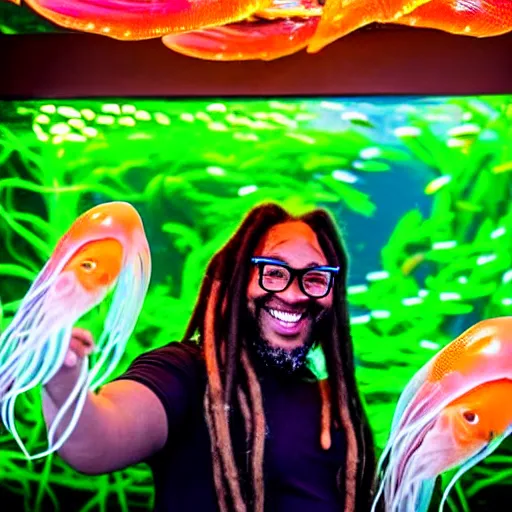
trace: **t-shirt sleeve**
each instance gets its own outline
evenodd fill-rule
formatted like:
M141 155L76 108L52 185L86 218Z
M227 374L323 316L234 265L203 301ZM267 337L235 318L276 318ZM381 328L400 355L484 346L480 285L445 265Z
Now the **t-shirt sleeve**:
M197 345L187 342L173 342L165 346L155 349L142 354L133 361L126 371L114 380L133 380L146 386L159 398L166 412L169 429L168 440L179 431L194 414L197 405L201 403L204 386L200 350Z

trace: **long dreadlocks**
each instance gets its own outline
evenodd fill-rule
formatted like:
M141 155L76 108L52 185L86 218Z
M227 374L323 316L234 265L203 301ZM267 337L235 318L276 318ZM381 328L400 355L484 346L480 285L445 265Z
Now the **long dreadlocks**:
M365 512L369 507L375 466L372 437L356 385L346 295L347 258L334 223L324 210L316 210L299 217L292 216L278 205L266 204L255 208L248 214L237 231L224 247L210 261L193 314L183 338L188 340L198 331L203 348L207 372L207 388L204 401L205 413L211 439L214 476L220 511L225 512L264 512L263 462L265 435L265 419L260 386L248 354L246 342L249 335L241 326L246 300L246 293L250 272L250 259L261 239L271 227L285 222L299 220L309 225L315 233L329 263L340 267L340 277L333 288L333 313L317 334L315 340L321 344L326 356L329 377L327 382L323 381L320 389L322 401L322 446L331 429L331 421L343 427L347 441L347 454L343 481L339 483L345 495L345 508L342 512ZM245 433L251 455L248 468L239 468L235 459L230 424L231 415L235 400L244 419ZM248 475L250 485L245 490L241 483L241 474Z

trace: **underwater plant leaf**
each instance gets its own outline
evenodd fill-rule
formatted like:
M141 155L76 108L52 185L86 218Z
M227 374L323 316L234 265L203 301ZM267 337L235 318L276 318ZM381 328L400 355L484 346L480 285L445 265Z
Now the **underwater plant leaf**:
M396 135L399 139L408 149L413 156L428 166L434 169L438 169L435 158L428 146L428 142L423 139L422 132L422 128L411 123L411 126L404 126L396 130Z
M472 301L477 299L486 298L492 296L498 288L498 284L494 282L485 284L468 286L463 288L461 287L458 293L461 295L462 300L467 301Z
M153 201L158 194L163 190L165 175L163 174L159 174L152 178L146 186L144 193L144 199L149 202Z
M350 164L350 159L339 156L333 156L316 153L308 153L305 158L302 164L303 170L310 172L315 172L320 170L341 168L345 167Z
M182 224L169 222L162 225L162 231L177 236L176 243L177 248L181 251L197 249L202 243L201 239L195 231L191 228Z
M407 151L389 146L389 147L383 146L385 147L379 147L379 152L380 158L386 161L395 163L400 162L410 162L412 159L411 154Z
M308 197L304 197L299 194L291 194L285 198L281 204L283 208L291 212L292 216L293 215L299 216L305 214L313 209L317 207L317 201L312 200Z
M407 253L407 257L403 256L406 246L416 240L421 240L423 235L420 228L423 222L423 216L419 210L413 209L406 213L399 219L392 232L386 244L381 250L381 259L383 268L391 272L395 271L399 268L403 261L411 256Z
M504 173L512 171L512 161L508 161L496 165L491 168L491 173L492 171L495 175L496 174Z
M229 238L232 231L229 227L224 226L217 230L217 235L201 246L188 254L183 266L183 279L180 299L185 303L191 303L196 297L199 285L207 265L209 261L217 249L223 245Z
M356 212L368 217L372 217L375 212L377 206L373 203L368 195L352 187L345 183L336 180L331 176L325 176L318 179L330 189L338 194L340 201L344 202L348 207Z
M501 485L507 489L511 478L512 478L512 469L505 468L499 471L492 471L489 476L479 478L475 481L470 484L466 491L467 496L471 498L483 489L492 486L494 489L497 485ZM512 462L512 456L508 456L508 463Z
M37 274L19 265L7 264L0 264L0 275L13 277L25 279L29 281L33 281Z
M116 98L105 101L86 99L0 102L0 109L12 136L2 138L0 175L30 183L32 189L11 187L12 182L0 181L0 203L11 220L51 247L55 233L81 208L117 197L134 199L146 218L158 272L119 372L128 367L132 359L143 351L181 339L196 300L202 274L210 256L227 240L250 207L270 199L300 213L321 205L341 221L352 263L349 278L350 323L354 341L356 378L367 407L378 450L385 443L398 395L415 372L473 318L510 315L512 304L512 239L511 173L505 167L512 160L511 99L494 97L416 98L374 108L365 98L366 114L359 99L246 100L221 98L192 101ZM129 468L120 479L86 480L54 458L47 485L72 487L102 496L89 504L92 510L119 498L118 485L130 507L146 507L152 496L151 477L146 468ZM0 264L14 264L32 271L42 260L36 247L0 218ZM1 438L6 458L0 458L0 472L6 485L37 496L42 469L35 465L29 472L21 460L10 457L9 438ZM3 328L19 306L20 289L28 280L2 275ZM28 399L18 404L25 413L23 424L36 444L44 431L44 422L34 413L36 400ZM491 461L461 482L465 493L477 479L490 486L492 474L506 474L507 463ZM79 324L94 333L101 329L105 310L101 306ZM371 217L358 213L360 196L354 199L362 190L378 208ZM401 196L390 196L385 188L404 178L410 188ZM366 163L390 166L388 177L359 168ZM428 189L429 195L423 193L429 182L443 178ZM385 277L377 278L372 274L384 271Z
M440 242L450 241L453 239L452 224L455 217L455 213L452 208L452 194L448 187L445 187L437 192L434 197L431 209L430 218L424 222L424 227L428 230L430 239L432 244Z
M471 313L474 309L474 305L455 301L438 301L431 306L440 314L450 316L461 315L465 315Z
M36 249L38 250L43 258L50 254L50 247L45 242L35 235L28 229L18 222L14 220L4 208L0 204L0 216L14 232L24 239Z
M354 125L366 128L375 129L376 125L367 118L366 118L362 116L354 116L349 119L349 122Z

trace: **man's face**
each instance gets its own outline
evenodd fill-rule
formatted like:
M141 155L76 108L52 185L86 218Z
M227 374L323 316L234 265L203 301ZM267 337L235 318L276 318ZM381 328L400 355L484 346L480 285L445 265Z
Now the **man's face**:
M310 342L315 321L327 310L332 307L332 288L324 298L312 298L303 293L296 277L288 288L281 292L268 292L260 287L258 269L255 265L251 272L247 291L248 309L258 323L261 337L273 348L291 351ZM304 222L288 222L272 227L259 244L254 256L277 259L296 269L301 269L329 264L312 229Z

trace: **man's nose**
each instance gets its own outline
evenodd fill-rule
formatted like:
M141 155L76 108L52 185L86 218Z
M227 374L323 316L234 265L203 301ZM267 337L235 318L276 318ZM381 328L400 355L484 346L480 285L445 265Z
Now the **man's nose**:
M289 286L283 291L278 294L281 299L285 302L292 304L300 304L308 301L309 297L302 292L299 285L298 278L295 276Z

